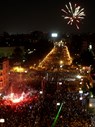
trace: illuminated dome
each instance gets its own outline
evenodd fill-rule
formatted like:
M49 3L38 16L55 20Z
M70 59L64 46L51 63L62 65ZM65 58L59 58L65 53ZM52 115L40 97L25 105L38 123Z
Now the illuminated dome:
M43 61L40 62L38 66L38 68L44 69L47 70L57 70L55 69L59 70L63 70L61 69L65 66L71 65L72 63L72 59L69 52L68 48L65 44L65 43L61 41L59 42L55 42L53 49L51 50L43 60Z

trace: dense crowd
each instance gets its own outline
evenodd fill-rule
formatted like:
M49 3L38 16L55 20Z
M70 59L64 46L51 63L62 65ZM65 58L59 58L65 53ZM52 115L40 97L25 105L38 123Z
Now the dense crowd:
M60 107L61 103L63 103L63 105L57 120L56 121L56 127L91 127L91 120L90 115L86 108L84 103L82 103L82 100L79 100L79 94L75 93L65 93L61 95L61 93L59 98L61 98L60 101L59 105L57 105L58 99L57 93L53 93L52 95L46 94L47 95L42 94L40 95L39 93L39 100L33 100L32 102L28 103L24 103L21 105L14 106L4 105L0 105L0 120L2 117L5 121L4 123L0 123L0 126L3 127L53 127L52 125Z
M41 94L40 91L41 87L38 89L37 90L38 98L28 102L24 102L20 105L5 105L2 103L2 99L0 102L0 119L4 119L4 123L0 122L0 127L56 127L93 127L91 121L91 116L89 112L88 111L88 106L87 108L88 102L88 97L86 96L84 96L80 99L81 96L79 92L74 92L70 91L67 87L71 88L67 85L63 85L58 86L52 83L51 83L49 87L49 82L47 82L47 85L45 82L45 86L42 86L42 90ZM31 90L31 85L26 85L26 87L21 87L21 93L24 89L25 93L32 91ZM57 119L56 118L57 114L60 108L61 104L63 104ZM15 81L14 84L11 86L14 86L13 88L16 88L16 91L19 91L19 88L15 87L15 85ZM56 119L55 126L53 126L55 119ZM21 85L25 86L24 85L24 84L21 81ZM37 86L41 86L42 85L35 85ZM13 77L17 77L15 76L13 75ZM39 81L38 84L40 84Z

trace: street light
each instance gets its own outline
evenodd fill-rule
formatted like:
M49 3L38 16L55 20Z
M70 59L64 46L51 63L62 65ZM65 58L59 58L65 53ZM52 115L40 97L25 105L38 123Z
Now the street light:
M58 33L52 33L51 36L53 38L57 38L58 37Z
M54 43L55 43L56 38L58 37L58 33L51 33L51 37Z

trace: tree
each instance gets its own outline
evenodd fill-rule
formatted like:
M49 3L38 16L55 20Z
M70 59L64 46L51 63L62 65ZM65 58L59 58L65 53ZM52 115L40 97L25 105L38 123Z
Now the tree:
M21 48L20 47L16 47L14 50L12 55L12 59L14 63L17 62L21 62L23 57L23 52Z

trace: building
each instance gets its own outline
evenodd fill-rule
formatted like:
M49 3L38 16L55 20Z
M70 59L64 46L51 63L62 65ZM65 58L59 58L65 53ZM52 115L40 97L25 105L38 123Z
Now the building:
M8 84L9 80L9 75L8 77L9 73L8 75L9 69L9 60L7 58L3 58L1 59L0 60L0 90L1 90Z

